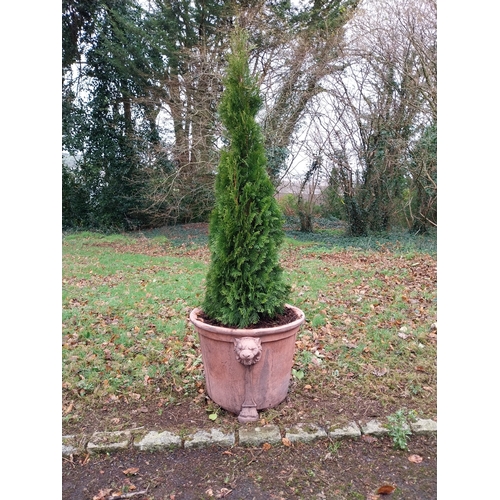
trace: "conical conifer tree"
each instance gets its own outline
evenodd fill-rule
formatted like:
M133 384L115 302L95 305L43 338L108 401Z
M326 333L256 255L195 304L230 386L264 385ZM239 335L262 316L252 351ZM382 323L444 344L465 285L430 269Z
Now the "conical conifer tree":
M224 83L225 87L221 101L219 111L229 145L222 153L216 180L216 204L211 216L209 241L211 253L211 262L207 276L205 299L202 307L207 316L227 326L245 328L258 322L260 318L273 317L283 312L291 288L284 282L278 252L284 238L282 213L274 197L274 188L266 170L266 157L261 129L255 118L262 104L256 79L251 77L248 64L247 38L245 32L237 30L232 39L232 50Z

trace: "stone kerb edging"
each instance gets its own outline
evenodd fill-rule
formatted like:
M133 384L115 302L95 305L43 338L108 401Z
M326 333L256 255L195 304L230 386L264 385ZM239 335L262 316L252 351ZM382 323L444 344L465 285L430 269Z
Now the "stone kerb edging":
M300 423L290 428L281 428L277 425L251 426L242 426L233 432L226 433L220 429L201 430L188 434L165 431L149 431L139 428L122 431L104 432L95 432L91 437L79 436L62 436L62 455L66 456L91 453L109 452L135 448L142 451L171 450L178 448L190 448L214 445L225 447L238 446L259 446L265 443L274 444L281 444L286 437L287 443L302 442L310 442L320 439L335 439L357 438L363 435L383 436L389 434L389 429L375 419L366 423L358 422L352 422L343 427L333 425L321 426L314 424ZM420 419L409 425L413 434L428 434L437 433L437 423L430 419Z

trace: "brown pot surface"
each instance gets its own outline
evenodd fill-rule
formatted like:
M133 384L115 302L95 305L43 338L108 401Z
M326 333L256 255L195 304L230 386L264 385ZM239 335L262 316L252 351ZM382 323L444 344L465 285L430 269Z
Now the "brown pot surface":
M257 420L255 408L260 410L276 406L284 400L288 391L297 333L305 318L303 311L287 303L286 307L294 309L298 319L288 324L268 328L248 329L229 328L211 325L198 319L199 308L194 309L189 316L199 335L204 367L207 393L213 401L223 408L235 414L240 414L240 421ZM248 415L253 415L245 418L241 413Z

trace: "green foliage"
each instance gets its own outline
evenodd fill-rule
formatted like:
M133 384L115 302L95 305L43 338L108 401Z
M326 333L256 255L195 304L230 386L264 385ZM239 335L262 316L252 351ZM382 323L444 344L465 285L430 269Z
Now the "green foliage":
M305 199L304 196L304 192L305 188L315 174L320 170L322 162L321 157L317 157L312 162L305 174L302 181L297 202L298 210L298 214L300 222L300 230L304 232L313 232L313 228L312 217L317 206L313 198L309 197Z
M99 2L93 5L93 16L91 25L85 21L86 17L82 13L78 26L67 25L62 35L67 38L73 30L78 28L81 37L89 37L85 45L76 47L65 38L65 59L70 61L79 55L74 50L83 51L86 63L80 70L78 86L72 80L73 76L67 71L63 87L63 148L71 154L77 154L78 159L71 167L63 166L63 229L76 228L124 229L134 228L146 222L137 215L141 202L141 190L145 157L145 143L150 147L158 140L154 118L151 117L151 103L146 99L151 79L157 69L158 59L152 56L145 38L146 22L144 11L132 0L121 2ZM85 2L76 2L76 7L85 7ZM63 19L72 18L68 12L63 13ZM76 93L76 87L83 87L84 92ZM72 7L68 4L65 8L71 11Z
M278 259L278 250L284 238L282 214L274 197L274 188L266 171L266 155L260 128L255 120L261 101L256 80L250 76L245 33L237 31L234 37L225 82L225 88L219 110L230 146L222 153L216 180L216 204L210 220L210 236L211 264L207 277L207 286L203 309L211 317L227 325L243 328L257 322L262 317L272 317L283 310L290 288L284 283Z
M325 318L320 314L316 314L313 318L311 324L313 328L317 328L324 325L325 323Z
M62 0L62 67L68 67L80 58L82 42L87 41L93 33L95 26L95 16L96 10L105 2L101 2L94 0Z
M437 224L437 125L433 124L427 127L417 143L410 152L410 170L412 174L412 182L408 204L407 215L411 222L411 228L414 233L424 233Z
M411 100L406 77L399 77L393 63L382 63L378 71L378 86L374 96L365 99L371 103L366 111L358 110L359 120L357 124L360 141L359 157L360 163L358 173L354 176L346 151L339 150L336 154L335 162L339 170L334 180L341 182L347 218L351 235L359 236L386 231L401 224L405 201L405 193L408 186L410 174L408 167L408 147L415 135L416 108L407 104Z
M366 236L368 232L366 220L367 212L353 195L346 193L344 196L344 202L345 202L347 218L349 226L349 234L355 237Z
M345 203L342 196L338 193L338 188L330 185L323 191L323 202L320 207L320 210L323 216L328 217L333 217L338 219L345 220L346 216L346 210Z
M402 450L407 450L408 447L407 442L408 437L412 434L409 424L410 421L415 421L416 417L416 413L412 410L408 411L404 408L403 408L388 416L387 418L388 422L387 426L395 448Z
M365 165L360 184L357 188L353 197L346 197L351 226L351 234L358 236L366 235L370 232L376 232L387 231L393 224L398 210L401 205L401 201L405 185L403 165L396 144L401 141L402 131L389 130L382 129L371 132L368 137L364 161Z
M292 376L297 379L300 380L302 380L303 379L305 375L303 370L298 370L294 368L292 370Z
M281 210L285 216L292 216L297 215L297 209L298 211L297 202L297 197L290 193L282 196L278 201L279 206Z
M266 148L267 167L267 171L274 185L277 186L280 180L279 175L286 167L286 162L290 153L289 148L275 146Z
M321 52L335 60L334 51L326 51L324 38L348 19L357 2L349 0L337 0L321 6L316 2L298 7L285 0L256 3L211 0L188 2L184 1L140 2L136 0L62 0L63 150L82 157L74 169L65 169L63 176L63 229L132 229L195 221L207 221L213 206L214 167L219 161L219 122L216 111L220 96L220 77L235 19L251 18L252 62L262 59L266 67L268 55L293 48L289 41L301 39L308 45L311 38L317 36ZM266 116L261 117L264 124L268 174L275 185L287 161L291 137L307 103L316 94L315 83L322 75L309 68L309 60L319 67L329 67L322 57L304 58L291 55L284 63L287 67L275 69L273 63L267 69L281 76L273 78L273 106L266 106ZM159 119L163 110L170 116L167 120Z
M429 231L425 234L415 235L408 231L394 230L389 232L365 236L354 237L349 234L344 234L344 230L334 229L327 230L319 230L313 233L306 233L296 230L286 230L286 237L295 241L299 241L320 247L329 248L355 249L380 251L389 250L398 253L405 252L428 253L435 256L437 252L437 239L436 232Z

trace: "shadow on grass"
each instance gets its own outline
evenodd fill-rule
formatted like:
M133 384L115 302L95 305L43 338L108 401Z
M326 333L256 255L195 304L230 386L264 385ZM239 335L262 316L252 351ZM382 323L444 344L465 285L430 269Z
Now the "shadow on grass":
M303 243L309 243L317 247L382 251L381 250L406 253L410 252L425 253L433 255L437 254L437 237L435 231L422 235L416 235L403 230L360 237L347 236L342 224L322 224L316 227L313 233L303 232L291 228L290 224L285 225L285 233L288 238ZM165 237L175 246L190 245L204 246L208 244L208 223L194 223L181 225L169 226L143 231L142 233L146 238Z
M319 247L368 250L380 251L382 250L405 253L411 252L424 253L432 255L436 255L437 251L437 239L436 234L420 235L412 234L406 231L394 231L389 233L372 235L360 237L354 237L346 235L344 231L318 229L312 233L308 233L295 230L287 230L286 234L288 238L305 243L309 243Z
M143 231L140 233L147 238L151 238L166 237L174 246L189 245L203 246L208 245L208 223L190 223L192 224L170 225Z

